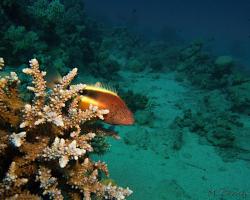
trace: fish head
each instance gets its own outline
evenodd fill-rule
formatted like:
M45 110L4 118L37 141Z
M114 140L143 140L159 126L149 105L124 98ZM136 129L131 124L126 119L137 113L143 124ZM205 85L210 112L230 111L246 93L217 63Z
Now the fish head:
M114 105L114 107L106 108L109 109L109 113L108 114L104 116L104 121L107 123L117 125L130 125L134 124L134 116L133 114L126 105L122 105L124 106L119 106L117 109Z

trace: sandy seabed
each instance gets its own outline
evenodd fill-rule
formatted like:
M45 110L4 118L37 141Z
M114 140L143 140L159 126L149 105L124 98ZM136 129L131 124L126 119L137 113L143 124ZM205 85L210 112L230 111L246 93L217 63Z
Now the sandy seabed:
M139 74L127 72L123 72L119 75L126 77L126 82L123 83L125 88L133 88L134 91L146 94L156 105L152 108L155 115L152 119L153 123L149 127L136 124L131 127L120 127L116 128L122 139L118 141L110 140L112 146L109 152L100 158L106 161L109 165L111 176L119 185L128 186L134 191L129 199L136 200L217 200L250 199L250 163L245 160L236 160L232 162L225 162L218 154L213 146L202 142L201 138L196 134L191 132L187 129L183 129L183 144L179 151L175 151L168 146L173 138L173 131L169 126L175 117L181 114L182 110L175 106L177 102L181 103L183 107L195 110L199 92L188 84L177 82L174 78L174 73L162 74L144 72ZM242 123L250 129L250 122L246 120ZM126 143L126 138L130 138L130 144Z

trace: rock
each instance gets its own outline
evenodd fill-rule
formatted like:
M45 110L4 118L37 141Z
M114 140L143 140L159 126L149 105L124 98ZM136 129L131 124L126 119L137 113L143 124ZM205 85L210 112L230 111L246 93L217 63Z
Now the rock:
M224 147L232 147L234 146L235 136L234 136L232 131L228 130L225 129L221 127L217 127L217 129L212 130L208 132L207 136L207 140L215 146Z
M215 61L215 65L217 66L217 70L226 72L227 71L231 71L231 69L233 65L233 58L230 56L220 56L218 57L217 57Z
M214 91L209 92L205 95L203 97L203 102L205 109L206 109L213 112L217 111L221 112L225 111L230 110L231 106L231 102L226 99L226 95L224 95L221 91L217 90L212 90Z
M247 82L245 83L231 87L230 87L228 91L228 95L230 99L232 102L232 110L237 112L242 113L242 112L249 115L250 113L250 82Z

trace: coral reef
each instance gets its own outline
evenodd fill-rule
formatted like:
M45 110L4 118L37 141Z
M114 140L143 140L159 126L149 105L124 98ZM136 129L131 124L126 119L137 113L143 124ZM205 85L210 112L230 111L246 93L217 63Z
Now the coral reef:
M215 59L210 55L203 50L203 46L204 46L202 42L196 42L180 50L179 55L179 59L177 60L176 67L177 71L184 77L188 79L192 84L197 86L203 89L211 89L224 88L231 85L231 78L233 70L233 62L230 63L221 63L232 57L227 56L223 56ZM226 65L228 64L231 66Z
M44 79L46 72L40 70L38 61L35 59L30 60L30 68L23 69L24 73L32 77L32 85L26 88L33 93L33 98L32 102L23 102L18 93L18 86L20 82L16 74L12 71L9 76L1 77L0 94L0 118L1 116L0 136L0 199L40 199L49 197L51 199L113 199L122 200L133 192L127 188L126 189L110 184L105 184L101 182L102 178L109 175L108 169L106 164L100 161L95 161L91 159L90 154L94 150L90 142L97 136L105 136L105 132L96 132L84 129L84 123L91 120L99 119L103 119L103 115L107 114L109 110L101 110L91 104L88 110L82 110L78 108L79 94L85 88L84 84L69 85L77 73L77 68L73 69L57 84L51 90L47 90L46 82ZM5 64L1 58L0 62L1 68Z
M120 68L118 67L120 66L118 62L117 61L105 56L97 56L99 57L95 60L97 61L92 63L89 65L89 70L93 76L98 77L106 77L104 78L110 81L111 80L115 80L119 79L119 76L117 72L118 72Z
M36 57L46 66L50 66L59 70L62 67L70 66L72 64L80 66L85 66L93 62L98 52L98 47L100 34L98 26L85 15L84 3L80 0L69 1L65 0L47 0L27 1L23 0L17 1L0 1L0 10L1 24L0 37L4 39L0 41L0 55L4 57L13 66L26 63L26 57Z
M128 62L128 64L127 68L132 71L136 73L142 72L145 68L145 67L144 63L139 60L135 58L131 58Z
M231 149L231 151L237 152L238 149L240 149L236 141L237 137L236 132L241 132L243 125L239 120L239 116L230 112L230 111L219 112L213 111L215 112L194 112L189 109L184 111L183 117L176 117L171 126L172 129L182 131L186 126L192 132L197 134L203 138L205 138L208 143L218 148L220 152ZM228 155L224 154L222 159L227 160Z
M231 100L232 104L232 110L240 113L244 113L248 115L250 115L250 82L249 80L245 80L247 81L240 84L234 85L232 87L228 88L228 98Z
M122 98L125 99L128 106L131 110L133 112L135 112L139 110L145 110L149 103L149 98L145 95L139 93L135 93L135 92L131 90L125 91L121 89L120 91L119 89L119 94L121 94ZM133 101L136 99L138 101Z
M233 62L233 58L230 56L220 56L218 57L217 57L215 61L215 66L216 64L217 68L218 71L226 73L231 71L234 63Z

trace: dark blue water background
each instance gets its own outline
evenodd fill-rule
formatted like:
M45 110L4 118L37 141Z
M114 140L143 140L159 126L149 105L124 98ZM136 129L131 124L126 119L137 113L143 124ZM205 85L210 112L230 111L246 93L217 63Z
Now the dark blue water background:
M183 38L188 40L201 39L217 53L233 55L241 61L248 65L250 60L250 0L241 0L239 1L233 0L163 0L107 0L103 1L97 0L86 0L86 8L89 15L96 18L99 22L108 23L114 25L127 25L130 29L141 33L148 37L158 39L161 32L164 28L176 33Z

